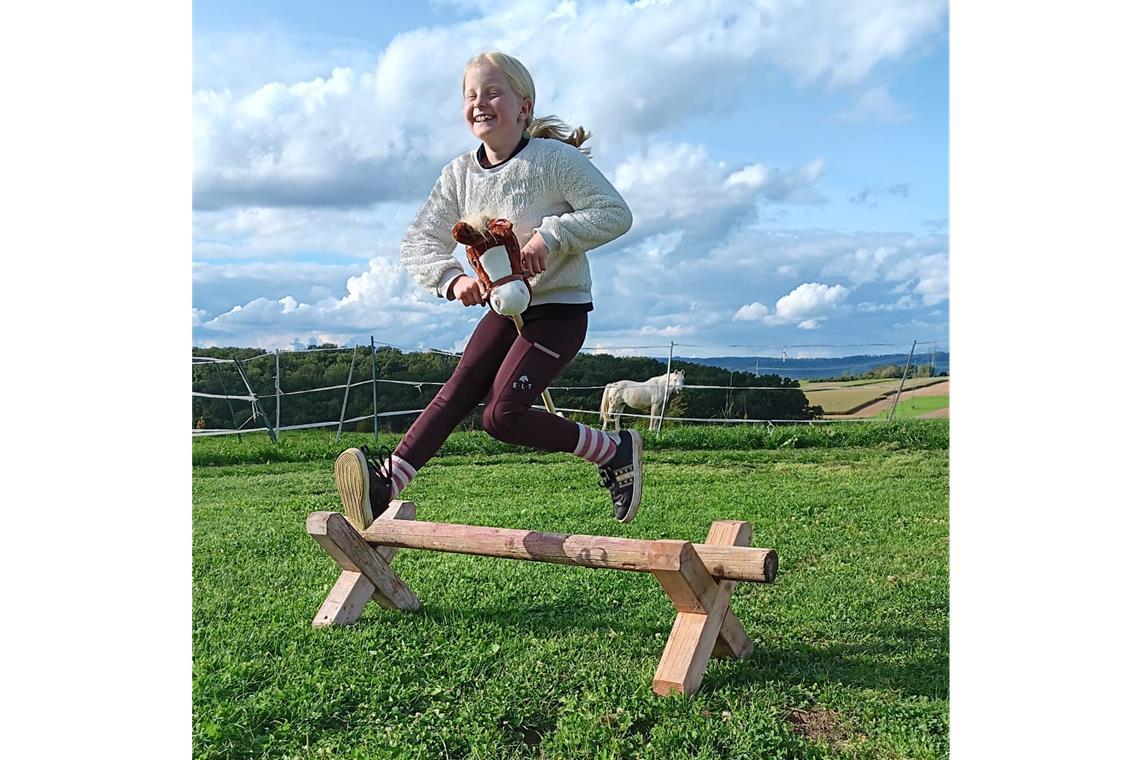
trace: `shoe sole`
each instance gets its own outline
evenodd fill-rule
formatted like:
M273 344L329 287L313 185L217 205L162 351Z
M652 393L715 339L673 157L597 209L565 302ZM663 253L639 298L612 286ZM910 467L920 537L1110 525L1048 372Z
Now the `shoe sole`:
M334 475L342 503L344 515L358 530L363 530L369 526L373 520L369 494L369 481L366 457L359 449L348 449L341 453L334 466Z
M638 431L630 430L634 452L633 460L634 488L630 506L625 515L619 520L623 523L630 523L636 515L642 496L642 440Z

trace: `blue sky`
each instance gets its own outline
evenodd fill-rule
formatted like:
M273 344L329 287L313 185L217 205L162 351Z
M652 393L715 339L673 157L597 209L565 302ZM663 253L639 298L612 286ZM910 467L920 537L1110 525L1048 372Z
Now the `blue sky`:
M892 0L848 2L474 2L416 3L193 3L193 343L288 348L319 342L379 341L414 348L460 349L482 312L439 300L416 286L399 265L399 241L444 163L477 145L461 120L459 84L464 62L480 49L503 49L526 63L537 83L536 111L591 128L595 162L628 201L636 219L630 234L590 253L595 305L586 346L657 355L673 340L681 355L780 354L760 347L790 347L789 355L825 355L856 350L796 347L880 343L904 350L912 340L948 342L948 49L946 3Z

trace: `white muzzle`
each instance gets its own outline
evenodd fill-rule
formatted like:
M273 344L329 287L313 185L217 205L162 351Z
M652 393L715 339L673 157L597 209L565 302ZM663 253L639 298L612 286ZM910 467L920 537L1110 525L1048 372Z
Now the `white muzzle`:
M492 309L501 315L510 316L521 314L530 303L530 292L525 283L519 280L514 280L492 289L489 301ZM480 264L493 282L512 275L509 257L504 246L497 246L489 249L480 256Z

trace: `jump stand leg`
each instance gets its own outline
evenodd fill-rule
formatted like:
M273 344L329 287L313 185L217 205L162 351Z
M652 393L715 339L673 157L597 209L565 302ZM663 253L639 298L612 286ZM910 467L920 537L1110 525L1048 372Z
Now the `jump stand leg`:
M359 618L370 598L387 609L418 610L421 604L416 596L390 568L389 564L397 549L392 547L373 547L366 543L357 531L339 513L322 512L311 515L307 524L308 532L334 559L343 569L340 576L312 622L313 627L351 624ZM393 501L387 510L376 519L415 519L415 504L409 501Z
M729 607L713 650L713 657L725 657L729 656L742 659L752 654L753 644L730 607ZM751 545L752 531L751 523L725 520L715 522L711 525L705 544L745 546ZM720 586L728 584L729 594L734 589L736 581L720 580Z
M735 581L714 578L689 544L689 551L681 552L679 568L664 570L655 569L651 571L666 591L678 612L653 680L653 692L663 696L679 692L688 695L698 691L714 649L742 658L752 651L752 643L730 610L730 598L735 586ZM751 524L738 521L717 521L710 529L707 543L747 546L751 539Z

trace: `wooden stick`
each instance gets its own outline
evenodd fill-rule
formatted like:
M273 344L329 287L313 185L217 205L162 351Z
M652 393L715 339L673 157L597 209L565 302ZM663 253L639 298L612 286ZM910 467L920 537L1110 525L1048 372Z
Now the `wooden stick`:
M362 535L369 544L415 549L439 551L641 572L650 572L649 553L656 542L651 540L546 533L535 531L404 520L378 521L365 530ZM693 549L708 572L715 577L741 581L770 582L775 578L778 562L775 550L742 546L695 544Z
M544 389L541 394L545 406L548 412L552 414L559 415L553 404L552 398L548 390ZM522 335L523 327L523 323L520 315L512 315L512 319L520 336Z

